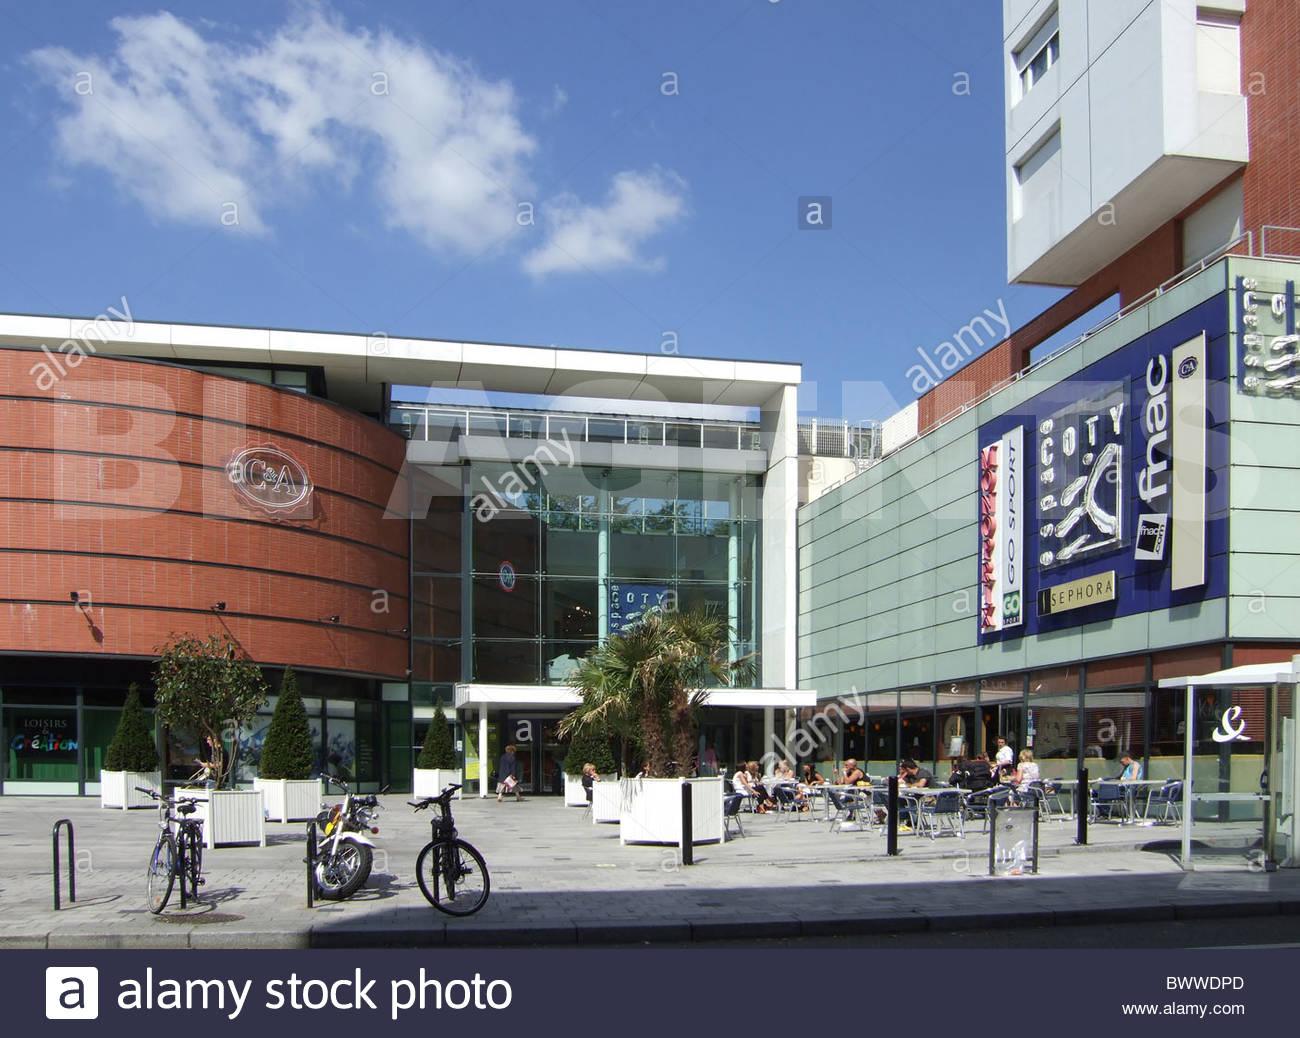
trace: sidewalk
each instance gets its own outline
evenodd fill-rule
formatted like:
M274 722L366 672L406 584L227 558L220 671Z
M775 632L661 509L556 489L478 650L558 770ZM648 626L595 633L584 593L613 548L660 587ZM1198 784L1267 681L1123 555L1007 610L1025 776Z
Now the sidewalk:
M942 931L1263 915L1300 914L1300 869L1268 874L1249 870L1241 853L1225 846L1208 869L1183 874L1176 861L1178 830L1094 825L1087 848L1073 846L1073 822L1042 826L1040 875L994 879L987 877L987 838L976 825L964 840L900 837L900 857L886 858L883 839L873 833L830 833L822 820L772 815L743 819L748 836L695 850L696 865L681 867L676 847L620 847L616 826L591 826L584 811L541 797L523 803L467 800L454 808L460 834L482 850L492 876L492 896L483 911L466 921L444 917L425 903L413 879L415 856L428 837L427 816L415 817L399 795L386 797L374 874L364 891L348 902L305 907L304 824L268 825L268 847L223 849L206 853L203 903L181 912L174 902L156 918L144 906L145 867L157 826L153 811L103 812L95 800L0 798L0 838L5 854L0 880L0 948L226 948L618 943ZM58 817L70 817L76 826L78 902L53 913L49 829Z

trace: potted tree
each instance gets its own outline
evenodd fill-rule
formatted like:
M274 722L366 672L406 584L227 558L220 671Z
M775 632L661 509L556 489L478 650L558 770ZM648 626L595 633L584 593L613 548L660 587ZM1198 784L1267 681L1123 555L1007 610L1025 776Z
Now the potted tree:
M215 634L202 641L192 636L177 637L163 649L155 665L156 711L158 721L201 746L200 755L194 762L198 769L192 780L204 783L177 791L199 801L205 844L209 847L233 844L265 844L264 796L260 790L237 790L228 788L240 730L251 722L266 699L268 690L260 669L234 642Z
M448 783L462 783L462 773L449 726L440 707L435 707L435 712L416 762L413 774L413 793L415 797L437 796ZM461 791L457 790L454 796L459 799Z
M583 702L561 724L561 734L574 734L586 725L601 722L621 726L624 756L630 744L638 747L644 768L643 777L622 780L619 820L621 843L681 843L682 782L692 786L694 843L722 840L722 779L694 777L699 707L706 701L710 685L728 684L752 670L752 659L729 660L730 631L725 618L708 608L682 612L654 610L629 629L608 638L581 662L573 680Z
M129 687L122 714L114 737L106 751L100 777L101 807L123 809L154 806L154 800L136 790L136 786L157 789L161 786L160 763L152 728L141 705L138 686L133 682Z
M607 730L602 725L590 724L582 727L574 733L565 759L564 774L564 793L566 806L587 807L586 794L581 782L582 771L585 764L590 763L594 765L600 780L616 786L617 771L610 745L611 741Z
M285 823L312 819L319 810L322 793L320 780L313 777L315 756L310 725L292 668L285 667L278 699L262 748L258 777L252 786L264 794L266 815L269 820Z

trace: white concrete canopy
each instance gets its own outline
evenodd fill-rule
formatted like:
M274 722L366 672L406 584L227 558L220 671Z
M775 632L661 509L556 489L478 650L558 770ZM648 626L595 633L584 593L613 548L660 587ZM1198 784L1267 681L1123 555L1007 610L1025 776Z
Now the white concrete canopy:
M569 686L462 683L455 686L455 705L457 709L471 708L526 709L570 709L582 702L577 690ZM711 706L739 708L791 708L816 706L816 691L809 689L735 688L711 689L704 708Z
M383 385L433 386L545 395L564 395L758 407L769 403L780 389L801 382L801 366L796 363L743 361L629 352L587 350L387 336L384 332L356 334L174 323L145 323L126 316L130 310L96 318L0 314L0 345L58 348L67 341L85 342L99 355L141 357L176 362L311 366L323 368L329 399L366 412L380 410Z

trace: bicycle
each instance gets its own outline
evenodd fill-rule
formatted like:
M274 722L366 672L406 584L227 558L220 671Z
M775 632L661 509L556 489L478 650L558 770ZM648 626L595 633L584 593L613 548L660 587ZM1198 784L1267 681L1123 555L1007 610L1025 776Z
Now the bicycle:
M453 794L462 785L450 784L437 796L408 802L417 812L436 805L440 810L431 820L431 841L420 851L416 864L417 880L422 893L433 907L452 916L469 916L481 909L487 901L490 891L490 880L487 866L478 850L457 835L450 803Z
M163 911L170 897L177 877L181 879L181 904L184 909L187 896L198 900L198 887L205 883L202 873L202 820L189 818L197 809L198 801L192 798L168 798L147 787L135 787L137 791L147 795L160 804L159 834L150 861L147 877L147 901L150 912L156 915Z

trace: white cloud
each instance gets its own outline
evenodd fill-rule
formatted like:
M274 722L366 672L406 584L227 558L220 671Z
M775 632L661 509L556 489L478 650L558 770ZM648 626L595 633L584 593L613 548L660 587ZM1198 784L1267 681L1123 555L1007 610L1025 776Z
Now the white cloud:
M255 45L238 48L206 38L166 12L151 16L113 19L118 49L106 60L51 47L30 56L52 85L65 91L71 108L56 121L58 149L67 161L104 168L125 192L162 217L196 224L216 224L225 202L237 201L244 230L263 230L269 209L298 191L305 173L325 174L355 188L368 177L389 226L409 231L431 247L473 252L516 233L516 198L532 191L523 163L536 144L520 123L511 85L484 79L467 63L387 34L347 28L317 11L291 22ZM89 71L91 94L76 93L77 75Z
M645 172L624 171L615 175L603 204L583 204L571 195L552 200L542 211L550 232L544 244L524 257L523 266L529 274L538 277L553 273L633 267L654 270L663 268L663 257L647 258L640 253L644 243L686 214L685 182L675 174L657 169Z
M320 181L375 199L387 227L411 234L432 251L474 254L511 240L522 230L516 217L520 203L537 197L528 166L538 142L521 124L519 100L510 82L485 78L468 62L390 33L348 26L326 8L311 7L252 43L226 42L213 22L187 24L169 13L112 19L115 47L106 57L52 46L31 52L29 61L66 102L54 120L55 147L66 164L99 168L158 220L216 227L232 201L238 205L239 227L246 232L267 233L277 207L306 201L321 205ZM524 268L534 276L567 270L662 266L639 255L645 241L684 213L684 183L673 174L653 171L617 173L605 203L589 206L568 195L550 203L547 242L523 258ZM568 95L556 85L548 115L563 109Z

